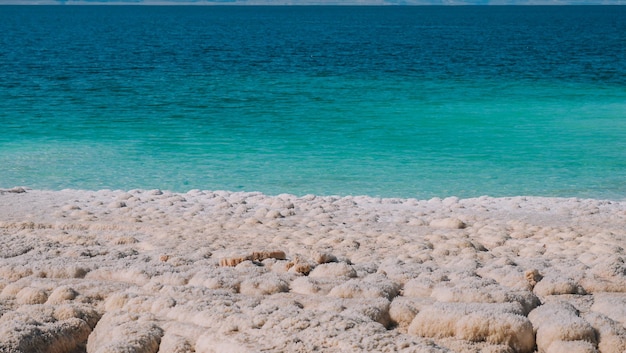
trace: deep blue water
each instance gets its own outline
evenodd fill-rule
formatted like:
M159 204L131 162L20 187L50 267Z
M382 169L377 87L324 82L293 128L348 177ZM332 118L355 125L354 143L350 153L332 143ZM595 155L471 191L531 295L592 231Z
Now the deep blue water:
M526 195L626 199L626 6L500 7L294 7L0 6L0 188L19 185L47 189L158 188L179 191L194 189L261 191L270 194L359 194L406 197Z

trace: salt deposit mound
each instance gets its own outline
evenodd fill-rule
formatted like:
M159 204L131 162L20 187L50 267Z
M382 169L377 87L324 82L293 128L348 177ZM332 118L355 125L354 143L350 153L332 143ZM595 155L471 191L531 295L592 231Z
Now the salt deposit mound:
M180 194L153 190L109 191L41 191L17 188L0 191L0 352L100 353L211 352L357 352L624 353L626 343L626 202L545 198L409 199L382 199L366 197L328 197L197 191Z

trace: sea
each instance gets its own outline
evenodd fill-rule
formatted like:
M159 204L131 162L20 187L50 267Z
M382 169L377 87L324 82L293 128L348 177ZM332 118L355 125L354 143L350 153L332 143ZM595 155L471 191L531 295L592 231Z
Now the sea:
M626 6L45 6L0 6L0 188L23 186L35 189L157 189L185 192L193 189L261 192L268 194L364 195L407 198L509 196L573 197L626 200Z

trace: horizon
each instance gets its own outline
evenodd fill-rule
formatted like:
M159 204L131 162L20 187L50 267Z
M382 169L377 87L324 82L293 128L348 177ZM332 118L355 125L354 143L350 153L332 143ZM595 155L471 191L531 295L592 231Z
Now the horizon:
M26 5L30 6L45 5L63 6L67 5L76 6L106 5L147 6L595 6L626 5L626 0L347 0L231 0L0 0L0 5Z

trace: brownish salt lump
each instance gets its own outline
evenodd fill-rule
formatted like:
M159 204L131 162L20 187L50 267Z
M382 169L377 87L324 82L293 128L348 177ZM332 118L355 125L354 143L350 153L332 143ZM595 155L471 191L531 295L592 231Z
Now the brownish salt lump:
M186 352L334 352L587 353L623 353L626 349L626 203L613 201L517 197L507 198L385 199L366 197L303 196L196 190L181 194L158 190L42 191L18 188L0 191L0 352L26 353L41 351L71 353Z

